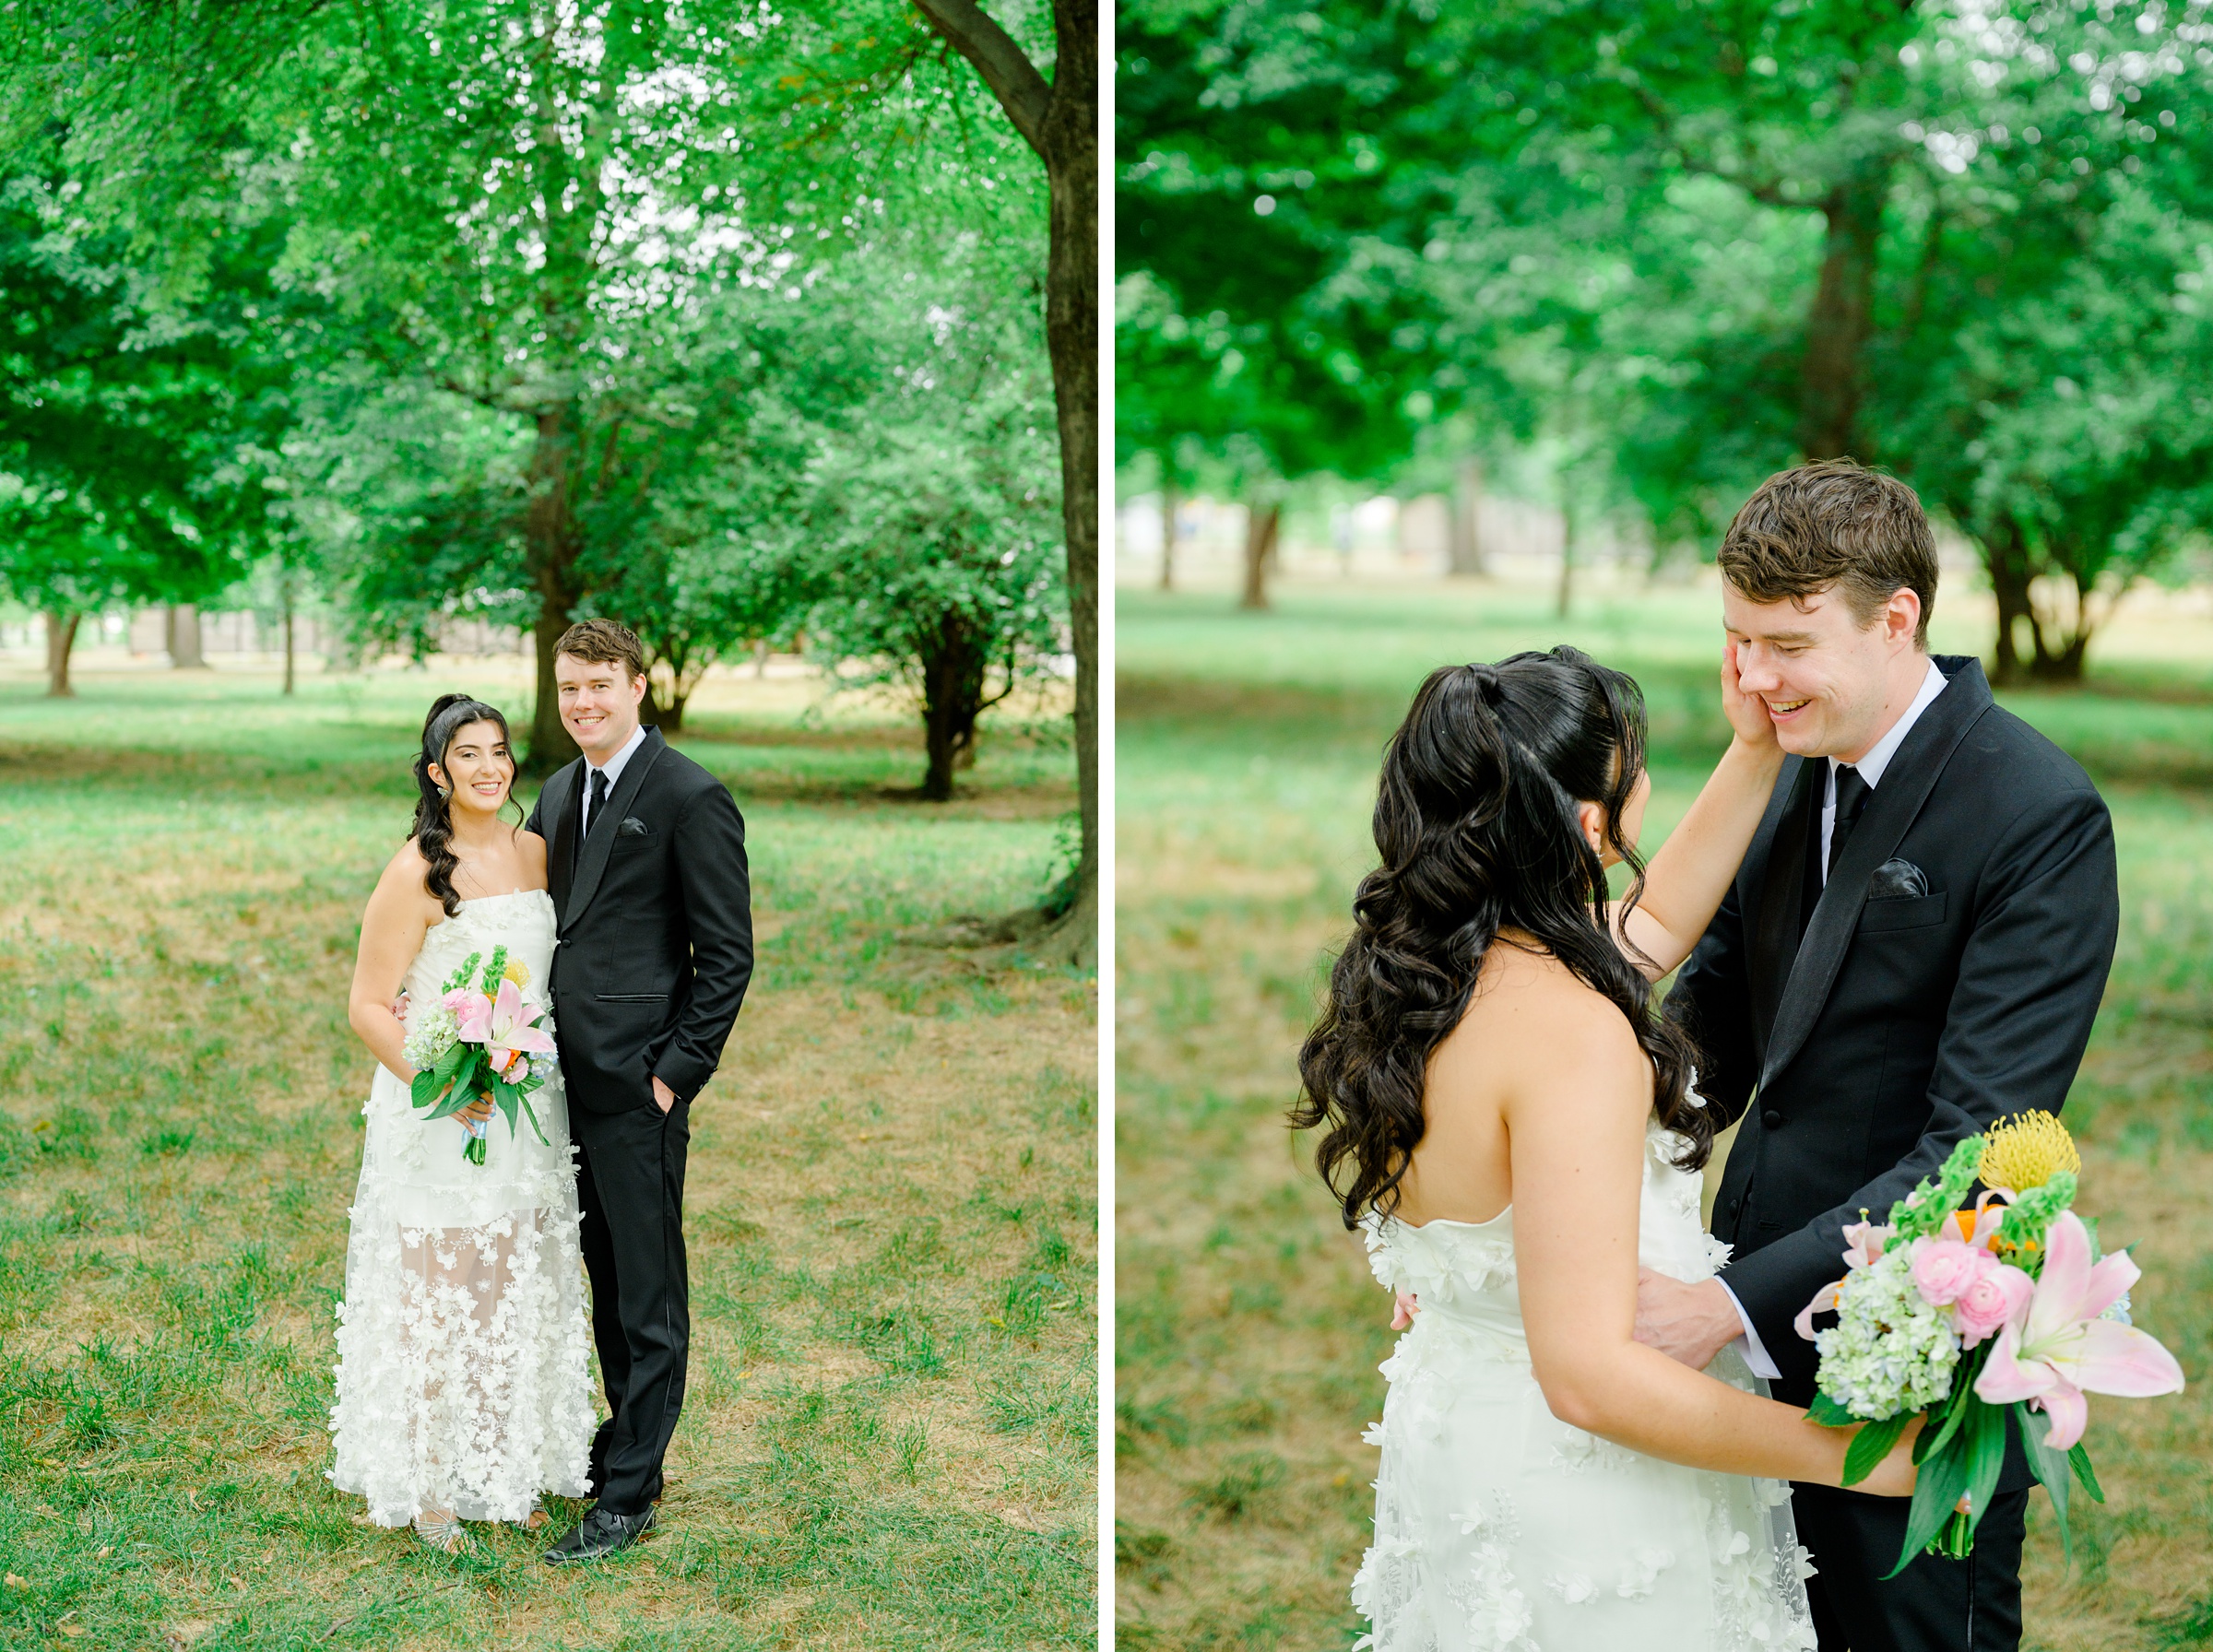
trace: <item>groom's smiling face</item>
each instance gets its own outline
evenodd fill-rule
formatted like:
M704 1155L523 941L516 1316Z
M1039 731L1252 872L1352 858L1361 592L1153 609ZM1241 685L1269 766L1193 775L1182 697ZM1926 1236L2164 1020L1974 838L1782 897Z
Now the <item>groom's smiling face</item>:
M1921 603L1911 590L1900 590L1863 626L1843 596L1833 588L1804 598L1756 603L1723 581L1723 615L1726 632L1736 647L1740 686L1765 703L1782 749L1800 756L1833 756L1849 762L1862 758L1896 717L1893 703L1902 707L1921 680L1926 661L1915 642Z

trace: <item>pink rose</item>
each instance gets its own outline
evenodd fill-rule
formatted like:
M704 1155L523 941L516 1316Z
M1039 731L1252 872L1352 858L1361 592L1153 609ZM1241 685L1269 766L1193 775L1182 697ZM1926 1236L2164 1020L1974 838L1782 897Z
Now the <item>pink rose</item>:
M1936 1239L1917 1244L1911 1268L1915 1283L1923 1299L1935 1305L1951 1305L1989 1268L1999 1265L1991 1257L1957 1239Z
M1985 1257L1989 1266L1958 1295L1952 1305L1955 1325L1965 1347L1971 1348L2025 1312L2034 1293L2035 1283L2023 1270Z

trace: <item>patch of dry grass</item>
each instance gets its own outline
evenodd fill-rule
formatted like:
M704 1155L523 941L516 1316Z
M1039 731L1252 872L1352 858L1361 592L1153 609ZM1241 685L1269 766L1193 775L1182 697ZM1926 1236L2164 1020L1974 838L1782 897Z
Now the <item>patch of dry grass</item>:
M1053 873L1053 754L988 746L970 808L937 812L860 795L801 804L748 789L747 748L699 741L693 754L728 775L748 815L760 903L763 967L716 1079L695 1107L687 1204L693 1315L691 1393L672 1447L661 1530L601 1568L546 1569L541 1540L481 1528L474 1552L450 1560L372 1528L325 1481L333 1328L368 1063L343 1023L360 903L407 820L403 762L429 684L374 678L347 704L325 693L270 715L265 683L198 679L181 712L95 675L77 707L41 706L24 683L0 685L11 735L0 775L0 1644L134 1647L1041 1647L1089 1643L1095 1592L1094 1019L1088 981L1020 966L989 972L896 941L903 928L1033 898ZM913 750L858 742L886 782ZM810 748L769 746L776 764L803 771Z

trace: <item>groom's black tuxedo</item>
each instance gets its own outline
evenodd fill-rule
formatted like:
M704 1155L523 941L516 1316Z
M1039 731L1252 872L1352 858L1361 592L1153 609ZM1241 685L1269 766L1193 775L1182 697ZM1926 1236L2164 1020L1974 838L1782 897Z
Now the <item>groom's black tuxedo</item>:
M1817 869L1824 760L1788 759L1734 886L1668 997L1665 1009L1698 1043L1700 1092L1726 1120L1745 1119L1718 1190L1712 1228L1735 1249L1723 1276L1782 1375L1773 1392L1793 1404L1811 1401L1817 1351L1792 1328L1799 1309L1842 1271L1843 1226L1866 1211L1878 1221L1964 1138L2025 1108L2060 1112L2085 1048L2113 953L2119 906L2110 816L2088 776L2056 747L1994 703L1978 661L1948 655L1935 660L1948 683L1910 728L1821 883ZM1903 1533L1905 1502L1801 1488L1798 1517L1820 1574L1813 1587L1825 1648L2008 1646L2018 1633L2018 1558L2026 1471L2010 1471L1979 1536L1975 1564L1925 1558L1885 1584Z
M648 728L580 833L588 768L581 758L550 778L527 825L545 838L559 934L550 985L573 1134L578 1147L582 1249L592 1287L595 1339L610 1412L592 1446L592 1481L604 1508L637 1515L660 1494L661 1463L684 1397L689 1316L681 1210L690 1103L713 1074L752 974L750 894L742 819L724 785ZM656 1076L677 1096L665 1115L652 1092Z
M712 1076L750 981L753 957L743 821L727 788L706 769L669 747L657 729L647 728L580 844L577 836L587 767L581 757L550 778L527 825L549 844L549 880L560 924L551 989L571 1109L610 1114L651 1103L650 1078L657 1076L681 1099L690 1101Z

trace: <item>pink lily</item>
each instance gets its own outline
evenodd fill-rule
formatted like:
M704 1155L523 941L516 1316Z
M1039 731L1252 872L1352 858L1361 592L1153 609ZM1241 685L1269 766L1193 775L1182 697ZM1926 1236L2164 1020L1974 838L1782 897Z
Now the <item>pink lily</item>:
M2092 1265L2089 1232L2072 1212L2062 1212L2047 1233L2044 1266L2025 1310L2004 1325L1974 1388L1977 1396L1996 1406L2027 1399L2051 1416L2049 1447L2064 1451L2079 1441L2087 1425L2087 1391L2131 1398L2181 1392L2184 1378L2175 1359L2143 1330L2099 1317L2140 1278L2140 1271L2125 1253L2115 1253Z
M1841 1255L1850 1270L1866 1268L1879 1257L1896 1231L1889 1226L1866 1220L1842 1227L1842 1234L1850 1247ZM1805 1339L1813 1340L1816 1334L1811 1321L1816 1314L1835 1311L1838 1302L1838 1293L1846 1280L1840 1280L1824 1286L1793 1320L1793 1329Z
M503 980L496 1000L479 996L461 1020L456 1032L461 1040L484 1044L488 1062L495 1074L506 1074L521 1053L552 1053L556 1047L551 1037L534 1027L515 983Z

